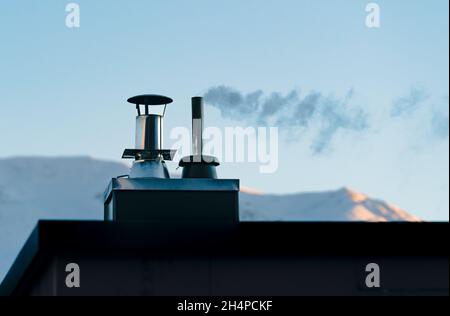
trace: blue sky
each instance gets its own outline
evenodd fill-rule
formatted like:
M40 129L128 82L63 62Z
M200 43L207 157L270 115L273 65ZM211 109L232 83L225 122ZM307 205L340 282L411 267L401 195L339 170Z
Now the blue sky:
M301 1L297 0L157 1L75 1L81 7L81 28L69 29L65 24L67 1L1 1L0 8L0 157L24 155L87 155L104 159L119 160L123 149L133 147L134 111L125 101L128 97L142 93L157 93L169 95L176 100L168 110L165 123L166 132L176 126L190 126L190 97L203 93L213 86L227 85L245 93L260 90L267 94L274 92L286 93L294 89L307 93L313 90L343 98L350 89L354 91L353 102L369 114L370 126L364 133L340 133L334 138L329 151L320 155L311 152L307 134L295 141L280 139L279 172L269 175L261 175L256 164L228 164L220 169L222 177L240 177L243 184L263 191L280 193L334 189L345 185L397 204L410 212L429 220L449 220L448 91L449 81L448 0L422 1L374 1L381 6L381 29L368 29L365 24L367 1L351 0ZM207 125L222 127L239 125L244 123L221 117L218 109L207 107ZM401 116L392 116L392 107L404 100L413 109ZM420 91L426 97L416 104L410 97L411 91ZM444 126L436 133L436 125Z

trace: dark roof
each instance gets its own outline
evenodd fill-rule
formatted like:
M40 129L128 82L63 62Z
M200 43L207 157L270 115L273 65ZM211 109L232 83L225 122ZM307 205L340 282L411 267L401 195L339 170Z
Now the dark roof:
M347 255L354 256L358 255L369 256L381 255L386 256L448 256L446 241L449 223L333 223L295 222L286 223L278 222L243 222L235 224L212 223L160 222L132 223L89 221L40 221L31 234L0 287L0 295L10 295L24 277L42 264L49 252L60 249L69 250L134 251L172 251L192 253L199 252L213 254L231 254L240 256L265 255L271 256L284 255Z

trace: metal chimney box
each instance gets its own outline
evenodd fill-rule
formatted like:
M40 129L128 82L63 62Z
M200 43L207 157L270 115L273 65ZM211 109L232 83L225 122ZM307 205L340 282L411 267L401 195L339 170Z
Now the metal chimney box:
M127 100L135 105L137 110L136 125L136 148L125 150L122 158L135 159L128 177L113 178L104 194L104 218L108 221L192 221L232 223L239 221L239 180L217 179L216 167L220 165L216 158L203 155L202 150L203 102L201 97L192 97L192 120L200 120L200 128L193 136L193 155L184 159L180 164L183 169L183 179L171 179L164 160L172 160L175 150L163 149L162 136L163 132L162 123L167 104L172 103L173 99L159 95L138 95ZM160 106L164 104L164 112L160 114L150 113L150 107ZM145 105L145 112L141 111L141 105Z
M203 221L235 223L239 221L238 206L239 180L217 179L145 179L113 178L104 194L104 220L115 221Z

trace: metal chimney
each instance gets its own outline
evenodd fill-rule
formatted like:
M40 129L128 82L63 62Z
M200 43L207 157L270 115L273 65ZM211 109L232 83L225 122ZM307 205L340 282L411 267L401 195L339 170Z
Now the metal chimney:
M204 116L203 97L192 97L192 155L184 158L180 161L179 166L183 167L182 178L204 178L217 179L217 174L216 167L220 165L220 164L217 158L212 156L203 155L203 122Z
M135 104L137 110L136 125L136 144L134 149L126 149L122 157L135 159L129 175L113 178L105 191L104 198L104 219L108 221L141 221L168 222L237 223L239 219L239 179L217 179L216 167L220 164L215 157L202 155L203 103L202 98L198 97L192 98L192 120L193 124L192 155L183 159L179 165L183 167L182 178L170 178L165 162L172 159L176 151L163 149L163 121L166 105L171 103L172 99L158 95L141 95L129 99L128 102ZM164 105L164 111L159 114L154 111L150 112L150 106Z
M123 154L122 158L127 159L135 159L132 167L130 171L130 178L170 178L165 162L165 160L171 160L175 153L175 151L163 149L163 119L167 105L174 101L170 98L159 95L140 95L128 99L129 103L135 104L137 112L136 121L135 144L135 149L126 149ZM164 105L164 110L162 114L150 113L150 106L156 106L159 105ZM144 107L143 112L141 108L142 104Z

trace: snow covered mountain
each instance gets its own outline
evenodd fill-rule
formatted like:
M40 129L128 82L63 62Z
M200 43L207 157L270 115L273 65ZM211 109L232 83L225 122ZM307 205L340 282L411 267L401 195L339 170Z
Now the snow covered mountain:
M286 221L362 221L377 222L400 221L420 221L420 219L411 215L397 207L381 200L371 199L366 195L354 191L348 188L344 188L334 191L311 193L301 193L289 195L269 195L252 192L246 192L245 187L240 194L240 210L242 211L241 220Z
M128 167L120 163L103 161L85 157L55 158L26 157L20 158L0 159L0 281L24 242L39 219L102 219L103 214L102 203L102 194L111 178L128 173ZM318 193L304 193L289 195L264 195L253 190L243 189L240 196L240 206L241 220L252 221L260 220L265 221L415 221L419 219L394 206L382 201L372 199L367 196L346 188L341 190Z

